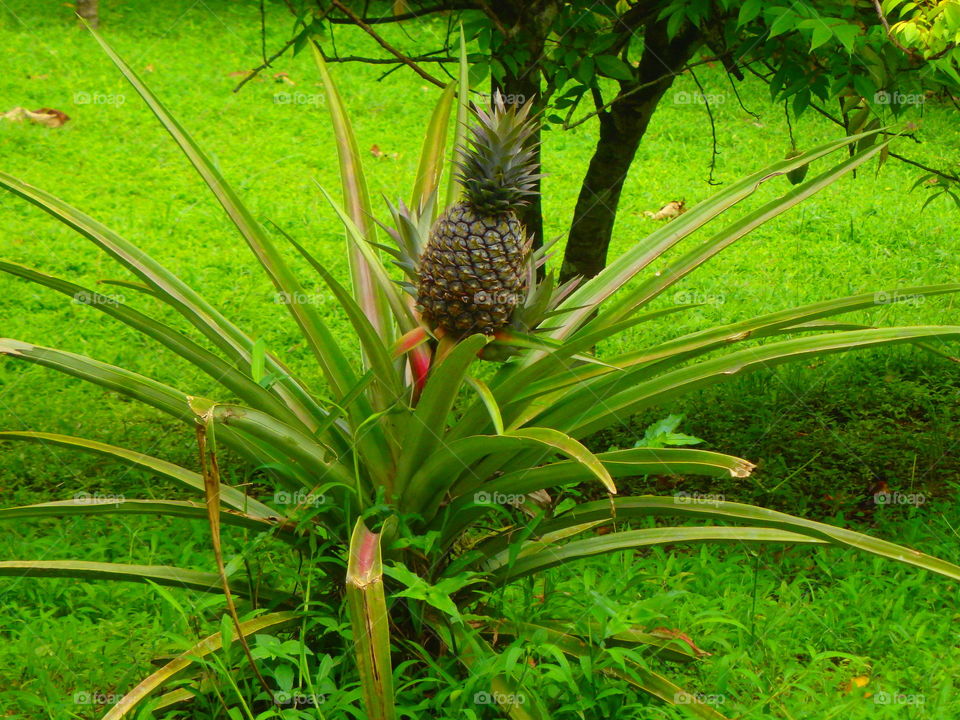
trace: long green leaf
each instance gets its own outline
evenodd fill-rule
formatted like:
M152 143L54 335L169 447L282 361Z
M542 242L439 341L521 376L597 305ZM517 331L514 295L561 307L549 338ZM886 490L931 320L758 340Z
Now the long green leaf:
M0 172L0 186L30 202L91 241L140 278L150 287L158 298L168 304L183 316L228 356L239 364L249 363L253 341L182 281L143 251L103 225L63 201L8 174ZM280 379L273 389L306 424L318 422L324 415L324 411L310 394L272 355L269 359L271 369Z
M355 243L348 242L348 253L355 294L360 305L368 316L371 322L388 344L393 340L393 327L389 320L390 311L383 290L374 277L374 272L380 265L380 260L373 248L377 241L376 229L359 151L353 129L338 90L330 74L319 48L314 42L310 44L326 92L327 104L333 126L340 166L340 172L347 214L359 230L364 243L369 243L373 260Z
M547 457L556 453L566 455L582 471L586 479L598 479L609 492L617 492L611 475L600 459L579 442L560 432L547 428L526 428L492 436L476 436L442 444L422 463L407 486L400 504L405 511L419 513L429 521L447 495L460 496L482 489L486 491L485 476L477 474L474 469L480 459L490 456L495 457L531 448L537 449ZM469 497L463 497L463 503L474 502ZM463 481L455 483L460 476L466 477ZM511 488L508 493L520 492Z
M265 443L282 453L300 470L297 476L306 479L306 487L311 488L323 482L335 482L347 487L353 487L353 474L333 456L332 460L327 458L332 452L312 437L266 413L249 408L234 405L218 403L212 406L203 407L194 403L195 418L202 419L208 411L215 424L237 429Z
M406 332L418 326L412 311L411 304L402 297L393 280L379 261L373 246L365 238L361 229L354 221L349 214L318 182L317 187L337 214L346 229L348 242L366 260L369 276L376 285L379 291L386 299L387 304L401 329Z
M561 544L540 544L536 541L529 541L529 546L537 551L524 554L525 543L516 559L513 549L507 549L496 555L480 562L479 567L492 574L491 580L498 586L561 564L597 555L655 545L695 542L821 544L829 544L828 540L766 527L731 527L709 526L705 527L662 527L623 531Z
M917 327L886 328L853 331L793 339L745 349L670 372L622 391L610 397L599 397L591 409L579 413L579 408L564 409L567 414L560 425L572 425L571 434L581 437L615 423L621 422L632 413L689 391L728 380L741 373L761 368L769 368L787 362L810 356L934 338L956 340L960 337L960 326L921 326ZM545 420L537 423L556 426Z
M562 327L551 334L556 338L568 337L587 321L599 305L675 244L699 228L756 191L763 182L824 156L868 136L875 135L877 130L859 135L847 137L824 144L798 157L779 161L758 172L731 184L656 231L605 267L603 271L579 287L560 305Z
M0 433L0 441L23 441L63 447L99 454L179 482L201 492L204 490L203 480L200 474L164 460L128 449L78 437L49 433L8 431ZM248 514L259 519L270 521L275 518L281 522L286 520L271 508L248 496L235 488L224 485L220 489L223 503L244 514Z
M189 409L188 396L179 390L142 375L80 355L55 349L38 346L12 339L0 338L0 354L41 365L121 393L169 414L183 421L191 421L192 415Z
M466 482L462 479L449 491L452 499L442 513L433 518L429 527L442 532L442 545L446 546L457 539L466 527L476 522L493 509L476 503L476 493L482 492L491 497L498 495L521 495L589 481L595 477L590 470L579 462L568 460L535 467L527 467L507 473L478 485ZM613 478L658 474L679 475L700 475L741 478L749 475L754 465L743 459L715 452L684 448L637 448L601 453L596 455ZM461 441L455 441L450 447L457 447Z
M411 200L410 207L422 212L429 200L427 199L437 191L444 163L444 153L448 130L449 120L456 84L451 82L447 86L436 104L425 134Z
M69 500L46 502L23 506L4 508L0 508L0 522L30 518L59 517L115 514L120 515L153 515L194 519L206 519L207 512L205 504L187 501L143 499L105 499L93 497L88 498L80 497ZM236 511L222 512L222 521L226 524L252 529L258 531L268 531L277 526L277 522Z
M9 577L54 577L118 581L143 582L151 581L157 584L215 594L223 593L217 573L204 572L168 566L155 566L72 560L11 560L0 562L0 576ZM270 597L281 598L282 594L270 592ZM246 594L246 590L240 589L238 594ZM246 587L247 583L237 583ZM262 596L263 592L257 593Z
M301 424L300 420L284 403L248 376L178 331L114 299L76 284L19 264L0 261L0 272L4 272L50 288L86 305L115 318L160 343L185 359L241 398L253 405L296 424Z
M611 512L615 512L618 518L671 515L675 516L736 522L782 530L849 547L928 570L955 580L960 580L960 568L956 565L902 546L858 532L755 506L709 498L702 500L695 497L664 498L653 496L615 498L612 505L608 501L585 503L572 509L541 529L546 532L571 524L575 525L611 517Z
M83 356L54 349L41 347L8 339L0 339L0 354L38 364L121 393L160 410L192 426L196 416L191 407L203 399L189 396L178 390L136 373ZM282 459L267 445L253 443L231 431L222 434L223 442L242 454L256 465L275 464Z
M624 370L637 366L646 367L677 363L714 350L751 339L763 338L781 334L818 329L825 330L868 329L864 327L850 324L816 325L815 320L840 314L878 307L878 299L890 298L893 303L909 298L924 297L960 292L960 284L950 283L940 285L911 287L895 290L861 294L817 302L761 315L747 320L702 330L679 337L654 346L622 354L609 359L610 363ZM517 399L518 407L524 407L522 400L575 385L583 385L586 392L587 381L593 378L612 374L609 368L584 366L551 375L540 382L530 382L532 376L528 375L497 386L497 392ZM628 373L615 381L619 383L636 384L637 374ZM576 396L567 394L563 398L569 403L576 403Z
M419 402L402 439L403 452L397 471L395 489L402 498L407 484L415 472L433 453L441 443L447 424L447 418L470 366L476 359L476 353L490 341L487 337L477 334L463 340L437 365L432 369Z
M181 149L202 178L239 231L278 290L294 300L286 305L302 331L304 338L319 362L333 391L339 399L356 380L353 370L312 303L294 301L306 295L305 291L275 248L262 228L219 172L185 130L127 64L100 35L93 31L94 36L106 53L127 79Z
M111 708L102 720L119 720L125 717L141 702L168 682L175 676L197 661L218 650L223 646L223 638L220 632L209 636L189 649L142 681ZM246 637L270 628L278 627L298 619L299 613L285 611L262 615L256 618L241 623L242 636Z
M448 176L445 206L449 207L457 200L461 189L456 177L457 163L459 159L459 152L464 143L466 134L469 110L469 65L467 57L467 46L462 24L458 32L460 37L458 74L457 111L454 138L448 163Z
M663 272L645 282L637 289L629 293L611 309L603 313L587 326L587 330L623 320L637 308L642 306L708 260L748 233L789 209L802 202L848 173L863 165L887 147L888 143L884 142L857 153L848 159L748 214L690 251Z
M396 717L395 709L391 658L389 621L383 584L383 573L379 534L369 531L360 517L355 525L351 539L346 580L346 596L354 639L355 651L367 714L370 720L391 720Z
M382 384L387 392L390 400L396 400L403 392L401 381L393 364L389 348L362 308L350 294L315 257L293 238L284 233L288 240L303 256L331 290L346 313L360 341L361 345L378 382ZM381 409L389 404L384 402Z

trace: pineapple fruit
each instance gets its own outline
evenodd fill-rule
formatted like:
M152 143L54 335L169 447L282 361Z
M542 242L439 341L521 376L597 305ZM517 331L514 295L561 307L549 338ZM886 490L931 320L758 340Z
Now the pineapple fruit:
M442 335L458 338L475 333L491 335L509 322L515 308L523 302L527 291L528 255L532 243L517 215L517 210L527 203L540 176L534 163L535 146L530 139L536 128L536 120L529 117L532 101L519 108L505 106L502 95L495 92L487 109L475 108L467 142L460 149L457 178L463 190L463 198L447 209L434 224L418 265L417 302L424 322Z

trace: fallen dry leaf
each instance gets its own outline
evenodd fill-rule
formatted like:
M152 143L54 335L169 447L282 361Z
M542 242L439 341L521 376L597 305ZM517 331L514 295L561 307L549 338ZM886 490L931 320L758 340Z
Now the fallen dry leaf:
M60 127L71 119L64 112L50 108L41 108L35 111L31 111L21 107L16 107L0 115L0 119L4 119L16 122L22 122L25 118L36 124L51 128L56 128Z
M27 79L34 80L41 80L48 79L50 75L46 74L40 74L36 75L27 75Z
M151 72L151 73L155 71L155 65L151 63L152 64L147 64L144 68L145 73L146 72Z
M279 72L274 75L274 78L277 83L285 83L291 85L296 85L296 82L293 81L286 72Z
M655 220L667 220L675 218L686 211L685 204L685 200L674 200L665 205L656 212L648 211L644 211L644 215L649 218Z

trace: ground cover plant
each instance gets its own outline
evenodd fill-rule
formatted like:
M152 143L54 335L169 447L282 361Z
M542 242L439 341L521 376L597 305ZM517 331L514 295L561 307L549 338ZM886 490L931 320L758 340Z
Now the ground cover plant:
M922 529L922 523L916 526L916 531L920 533L920 538L910 532L909 528L903 528L899 526L889 525L884 525L878 532L888 537L900 537L900 539L908 544L911 544L910 540L917 539L923 540ZM852 564L846 565L842 568L835 568L837 577L843 576L843 570L848 571L851 575L854 574L858 566L854 563L850 563ZM917 585L917 594L913 597L925 604L930 601L929 595L929 589L926 596L921 589ZM194 547L202 547L207 541L207 540L203 532L199 531L190 534L196 535L197 542ZM919 308L919 312L926 315L934 311L937 306L935 303L931 302ZM894 685L889 687L917 687L918 684L922 686L922 682L912 679L898 685ZM661 562L666 562L666 558L652 557L650 560L651 564L656 566L659 571ZM728 575L734 574L737 568L736 560L731 559ZM877 587L876 583L869 582L865 582L865 586L874 589L875 593L877 591ZM560 573L559 575L553 576L562 582L566 582L564 574ZM883 627L882 624L875 624L871 623L872 630L876 630ZM542 660L541 663L544 667L552 667L551 663L547 659L547 661ZM940 595L936 589L937 587L935 584L931 584L927 587L932 587L935 595ZM67 428L73 429L72 424L64 424L63 427L65 432ZM941 550L949 554L948 545L944 545ZM594 566L598 569L606 567L606 564L599 564L599 563ZM120 542L117 544L121 547L119 549L122 553L125 542ZM898 577L902 580L906 576L901 573L899 573L893 577ZM206 564L209 567L206 560L202 562L197 562L196 565L201 566ZM707 688L712 687L707 681L701 686ZM50 384L57 381L47 378L46 383ZM20 451L16 451L21 458L28 455L25 453L20 455ZM669 570L664 567L663 572L667 574L665 577L669 574ZM692 414L688 414L688 422L693 418ZM94 482L111 482L108 480L100 480ZM837 554L832 554L827 557L835 558ZM887 310L887 307L883 307L879 310L883 311ZM53 337L57 335L49 334L45 337ZM912 312L918 308L908 308ZM704 560L704 565L709 565L708 561ZM577 578L577 573L573 573L573 578ZM681 557L683 556L683 551L676 551L679 552ZM694 434L704 435L698 431ZM787 558L786 562L790 563L790 558ZM482 710L490 710L487 708L479 708ZM880 708L880 711L884 711L886 708ZM19 706L15 704L13 707L18 708ZM904 533L903 535L899 535L900 531ZM215 606L218 608L220 607L219 603ZM188 452L185 456L186 457L190 456ZM892 712L895 708L888 709ZM714 560L714 562L719 562L719 560ZM101 483L100 488L104 487ZM34 337L39 337L39 335L35 335ZM188 459L183 462L189 462ZM90 526L81 526L85 528ZM38 590L30 592L39 592ZM470 705L475 708L476 710L476 706ZM651 569L651 573L655 572ZM269 497L269 492L266 496ZM783 616L788 618L788 615ZM122 682L120 687L123 687ZM82 311L84 308L80 308ZM45 339L44 337L39 339ZM888 570L883 572L889 572ZM410 695L408 692L408 698ZM928 703L929 701L929 695L928 697ZM870 709L876 709L875 707ZM51 307L52 303L50 303Z

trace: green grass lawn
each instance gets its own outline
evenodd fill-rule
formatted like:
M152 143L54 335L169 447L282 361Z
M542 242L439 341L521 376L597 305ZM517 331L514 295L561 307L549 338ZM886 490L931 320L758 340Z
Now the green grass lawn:
M610 558L551 573L548 587L518 588L504 611L544 617L571 603L598 621L681 629L712 655L694 668L671 668L730 715L754 718L957 718L956 588L923 573L838 551L679 548ZM897 348L760 373L691 396L596 439L597 445L632 445L648 423L673 411L686 414L682 430L705 439L705 446L759 462L753 478L720 484L638 478L636 488L712 492L858 527L957 563L958 399L957 365L913 348ZM6 0L0 3L0 97L7 106L56 107L72 118L61 130L0 121L0 168L67 200L142 247L317 382L320 377L268 281L188 163L88 34L76 27L61 4ZM235 95L236 74L257 61L260 38L257 3L222 0L159 3L101 0L106 35L207 151L258 217L274 221L307 245L342 281L347 279L342 231L313 182L339 192L336 153L315 69L306 54L276 63L296 85L275 81L270 71ZM698 296L708 304L624 339L626 345L835 296L954 281L960 268L960 213L944 199L921 211L923 192L907 192L919 171L891 160L878 174L872 165L745 238L660 300L658 307ZM0 590L0 712L11 718L97 718L96 707L75 704L74 693L122 693L149 671L150 658L179 648L219 614L186 592L171 594L192 609L185 618L152 587L3 579ZM0 428L77 434L195 465L192 431L120 397L32 365L0 362ZM0 278L0 335L87 354L202 394L213 391L208 379L97 312L5 275ZM408 72L352 65L334 68L363 149L380 148L365 158L373 196L394 198L409 187L436 90ZM617 255L658 226L642 214L681 197L690 205L709 196L710 136L704 108L667 97L638 154L623 193L612 252ZM170 528L158 519L9 523L0 559L72 558L213 567L204 525ZM102 459L34 445L0 444L0 496L4 506L71 497L79 492L147 497L169 493L169 487ZM0 256L88 285L119 277L114 265L89 244L23 201L0 196ZM769 105L765 89L747 82L740 94L759 120L741 110L721 72L700 72L707 91L717 96L718 180L726 183L782 157L788 146L782 108ZM632 695L604 696L589 666L566 669L548 654L532 658L546 670L540 690L558 704L557 718L674 718L680 714ZM544 149L546 236L564 234L595 137L589 122L570 132L547 132ZM421 682L400 692L411 717L490 717L491 709L473 704L470 682L455 692L428 669L419 669ZM948 296L913 305L882 305L852 320L886 325L957 323L956 300ZM933 165L960 139L956 115L932 104L922 119L921 137L938 138L937 145L899 142L899 151ZM901 493L922 493L929 501L917 508L864 506L879 482ZM802 149L838 136L838 127L810 115L796 129ZM100 287L179 326L178 318L131 289ZM343 32L337 42L343 53L373 51L367 38ZM330 680L348 698L350 675L333 656ZM289 22L268 25L268 51L286 40ZM787 181L779 177L760 190L757 202L783 192ZM321 310L336 316L335 302L316 288ZM697 86L683 76L676 91L691 93ZM246 538L234 533L227 549L242 548ZM419 31L443 32L440 21Z

